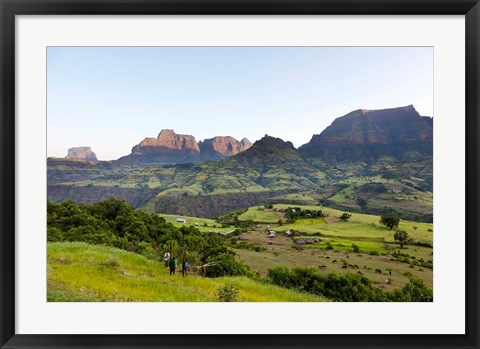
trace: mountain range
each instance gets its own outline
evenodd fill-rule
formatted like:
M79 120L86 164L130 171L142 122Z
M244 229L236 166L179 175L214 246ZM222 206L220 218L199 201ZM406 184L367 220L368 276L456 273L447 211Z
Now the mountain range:
M247 139L239 141L231 137L216 137L197 142L194 136L177 134L172 130L162 130L157 138L146 138L132 148L132 153L115 161L72 161L68 159L48 159L48 197L55 202L70 199L80 202L92 202L114 196L125 200L148 211L207 217L217 216L232 210L269 201L326 204L355 211L377 213L389 206L407 217L427 221L432 217L432 204L433 118L420 116L412 106L398 108L379 110L357 110L336 119L322 132L313 136L310 142L296 149L291 142L267 135L252 145Z
M303 159L320 159L328 163L349 162L374 162L385 156L404 161L432 155L433 130L433 118L420 115L413 106L379 110L371 110L359 109L338 118L320 134L314 134L309 142L299 147L298 152ZM201 141L197 141L193 135L176 134L172 129L163 129L156 138L146 138L132 148L131 154L122 157L115 161L120 164L142 165L163 164L194 163L211 160L217 160L236 155L250 148L252 144L246 137L239 141L229 136L219 136ZM68 158L75 158L90 161L96 161L95 155L89 147L70 148ZM292 143L290 149L295 149Z

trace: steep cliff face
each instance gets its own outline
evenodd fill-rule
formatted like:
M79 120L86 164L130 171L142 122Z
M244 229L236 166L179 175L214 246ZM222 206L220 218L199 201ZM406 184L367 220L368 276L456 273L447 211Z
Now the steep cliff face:
M216 160L235 155L249 148L251 144L249 140L245 138L240 142L234 138L229 136L220 136L197 142L194 136L190 135L177 134L173 130L167 129L163 129L159 134L157 138L146 138L138 144L133 147L131 154L116 160L117 164L143 165L166 164L196 163L208 160Z
M234 138L229 136L218 136L213 138L204 140L199 142L200 151L203 159L215 159L222 158L235 155L250 148L251 144L249 140L245 138L240 142Z
M137 145L132 148L132 155L143 155L155 153L158 154L170 154L179 152L194 155L200 152L197 142L194 136L188 135L176 134L173 130L165 129L160 132L157 138L146 138Z
M338 118L320 134L313 136L310 142L299 148L300 153L306 158L318 158L328 162L370 162L375 161L384 156L393 157L400 160L408 160L431 156L433 152L433 119L429 117L423 117L411 106L380 110L357 110Z
M70 148L66 157L68 159L76 159L90 161L97 161L97 159L96 155L91 149L91 147L73 147L75 148Z

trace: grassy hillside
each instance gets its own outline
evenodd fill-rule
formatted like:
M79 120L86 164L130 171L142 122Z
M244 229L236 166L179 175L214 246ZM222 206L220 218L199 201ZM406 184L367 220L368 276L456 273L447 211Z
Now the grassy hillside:
M289 224L285 224L275 228L279 231L284 231L292 229L308 234L320 233L324 236L340 237L347 238L378 238L389 242L393 242L393 231L388 230L379 224L380 216L374 215L353 213L348 222L338 222L333 224L329 224L323 219L298 219L295 223ZM398 229L405 230L414 239L420 242L433 243L433 223L423 223L401 220ZM239 220L251 220L255 222L259 222L273 224L277 223L279 219L284 219L283 213L270 209L265 209L264 206L255 206L249 208L245 213L239 216ZM301 209L322 210L324 214L334 217L339 217L344 211L321 206L299 205L276 204L273 208L282 209L290 207L300 207Z
M123 199L135 207L153 213L165 213L210 218L242 208L265 203L314 204L320 202L327 206L354 212L382 213L386 207L396 210L405 219L428 222L432 221L432 159L402 163L391 160L383 160L373 164L357 163L328 165L320 161L303 161L293 149L273 147L257 147L227 159L196 164L187 164L141 167L129 166L108 162L89 163L50 159L48 163L48 196L53 203L70 199L76 202L92 203L112 197Z
M239 291L240 300L254 302L309 302L326 301L325 298L297 292L266 284L242 277L207 278L191 275L184 278L180 275L170 276L165 268L157 262L136 254L109 247L79 243L48 243L48 301L53 302L88 301L157 302L180 302L217 301L217 289L226 284L233 284Z

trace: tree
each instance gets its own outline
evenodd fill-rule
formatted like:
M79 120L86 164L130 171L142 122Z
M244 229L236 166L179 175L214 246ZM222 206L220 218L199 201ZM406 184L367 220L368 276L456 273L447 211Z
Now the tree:
M356 201L357 201L358 207L359 205L362 209L366 208L367 204L367 201L364 199L360 197L358 197Z
M359 253L360 251L360 249L358 245L354 244L352 244L352 251L355 253Z
M339 218L340 220L344 222L348 221L351 217L351 214L345 213L343 213Z
M391 230L394 228L398 227L400 220L400 219L396 213L394 212L390 212L381 216L380 222L381 224L386 226L387 228Z
M394 239L399 243L401 248L403 248L403 246L409 242L409 237L407 232L402 230L397 230L394 234Z

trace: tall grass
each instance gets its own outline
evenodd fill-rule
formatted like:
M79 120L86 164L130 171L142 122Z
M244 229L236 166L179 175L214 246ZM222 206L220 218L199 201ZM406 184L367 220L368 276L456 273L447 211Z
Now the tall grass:
M136 254L109 247L79 243L48 243L48 301L55 302L86 301L101 302L105 301L136 302L208 302L217 300L217 291L219 287L228 284L234 285L239 291L238 296L242 301L255 302L313 302L326 301L325 298L285 289L243 277L206 278L198 276L190 275L184 278L180 275L170 276L167 270L159 263Z

